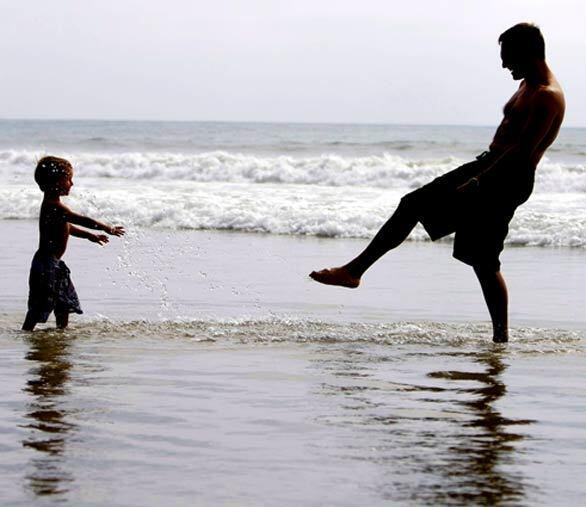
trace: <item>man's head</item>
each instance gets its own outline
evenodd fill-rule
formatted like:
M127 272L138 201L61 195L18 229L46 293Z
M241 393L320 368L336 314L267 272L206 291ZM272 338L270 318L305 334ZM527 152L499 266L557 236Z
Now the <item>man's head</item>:
M512 72L513 79L517 80L525 78L529 70L538 62L543 62L545 59L545 46L544 39L538 26L531 23L520 23L508 29L500 35L498 41L501 46L501 56L503 68L507 68Z
M73 174L73 166L66 160L61 158L50 156L46 156L39 160L36 167L34 177L36 182L42 191L56 193L59 195L68 195L70 189L73 184L72 180Z

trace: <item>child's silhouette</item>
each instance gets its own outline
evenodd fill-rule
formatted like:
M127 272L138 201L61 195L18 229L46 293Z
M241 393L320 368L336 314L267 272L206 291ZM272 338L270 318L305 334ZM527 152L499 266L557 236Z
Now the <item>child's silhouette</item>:
M91 229L103 231L111 235L122 236L125 232L123 227L103 224L93 219L74 213L60 201L60 196L67 196L73 184L73 167L66 159L48 156L38 162L35 172L35 180L44 194L39 220L39 247L33 258L29 279L29 289L28 310L22 329L31 332L37 323L45 323L52 312L55 313L57 328L67 328L70 313L82 313L77 295L70 277L70 271L61 258L65 252L70 235L87 239L100 245L109 242L108 236L101 234L95 234L76 225Z

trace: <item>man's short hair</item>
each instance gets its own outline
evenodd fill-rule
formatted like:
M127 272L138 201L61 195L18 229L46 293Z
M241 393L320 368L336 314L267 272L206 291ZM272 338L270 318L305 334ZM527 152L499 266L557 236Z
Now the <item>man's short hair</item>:
M45 192L55 186L61 177L71 173L73 169L71 163L64 159L52 156L45 156L38 161L34 175L34 179L44 193Z
M508 29L499 36L498 42L502 45L506 45L522 57L527 58L536 58L541 60L545 60L545 44L543 36L538 26L532 23L519 23Z

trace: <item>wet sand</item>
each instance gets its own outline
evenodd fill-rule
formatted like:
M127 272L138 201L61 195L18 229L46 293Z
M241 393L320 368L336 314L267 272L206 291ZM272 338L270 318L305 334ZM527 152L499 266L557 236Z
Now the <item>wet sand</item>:
M269 317L274 316L339 321L376 322L414 321L455 322L488 322L489 318L475 277L471 268L451 258L451 245L447 243L406 243L386 256L365 275L362 286L356 290L323 286L308 278L311 270L343 263L365 246L365 241L202 231L181 231L131 230L124 241L115 238L104 248L73 237L64 259L70 267L87 319L99 315L123 320L148 319ZM509 285L511 326L586 329L586 274L584 249L507 247L502 255L503 271ZM25 221L2 221L0 233L12 243L0 253L0 272L3 282L0 304L3 311L17 318L26 307L28 269L36 246L36 224Z

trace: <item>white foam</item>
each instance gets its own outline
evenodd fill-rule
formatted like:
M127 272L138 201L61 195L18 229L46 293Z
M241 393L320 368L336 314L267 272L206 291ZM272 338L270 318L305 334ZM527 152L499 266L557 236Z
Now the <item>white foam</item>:
M255 319L249 318L214 320L197 320L182 318L167 320L154 317L148 320L118 321L102 317L85 319L81 317L74 327L77 336L87 336L98 335L103 342L114 341L135 341L138 336L143 343L150 341L160 344L168 340L180 340L184 342L210 342L231 343L236 345L277 343L334 344L352 343L382 345L389 347L412 345L432 347L456 347L460 349L472 349L477 351L479 347L503 347L486 343L491 331L489 324L447 323L428 321L383 323L379 324L350 322L339 323L295 318L279 318ZM507 346L507 353L514 356L521 355L567 354L583 356L586 351L586 334L582 331L515 327L510 330L510 342ZM16 319L0 314L0 331L9 336L15 334ZM56 331L48 329L41 331L50 337Z
M313 235L326 237L371 238L393 212L403 194L403 190L389 190L364 187L333 187L302 185L273 184L169 182L123 182L119 180L81 180L80 186L73 187L72 196L66 200L72 208L93 216L132 227L180 229L212 229L294 235ZM557 193L553 194L535 194L519 209L510 225L509 243L521 245L586 247L586 194ZM0 188L0 219L33 219L37 217L42 194L31 185L7 184ZM427 240L427 235L418 225L411 235L410 240Z
M62 154L75 164L77 178L122 179L136 181L169 181L226 182L260 184L288 184L330 186L359 186L392 189L414 189L467 161L452 157L413 160L389 154L355 157L326 154L312 157L270 156L259 156L222 152L192 154L145 152L137 153L84 153ZM565 192L586 193L586 165L553 163L545 160L537 170L535 191L539 193ZM20 150L0 150L0 179L7 181L15 180L32 182L32 175L36 161L44 154Z
M142 153L79 153L67 155L77 167L75 183L69 203L80 212L122 223L132 227L183 229L213 229L333 237L370 238L388 218L404 193L425 183L463 162L455 158L412 160L393 155L353 157L333 155L311 157L257 156L220 152L188 154L146 152ZM586 247L586 167L579 164L550 163L546 160L538 167L534 195L517 212L511 224L508 242L518 245ZM32 178L35 162L44 154L21 150L4 150L0 155L0 219L32 219L37 217L41 195ZM428 239L421 227L417 227L411 236L412 241Z

